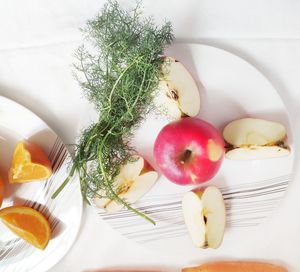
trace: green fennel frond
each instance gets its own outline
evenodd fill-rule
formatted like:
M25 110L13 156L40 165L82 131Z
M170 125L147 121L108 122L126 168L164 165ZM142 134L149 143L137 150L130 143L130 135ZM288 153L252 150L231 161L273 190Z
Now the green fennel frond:
M143 18L139 5L131 11L123 10L116 1L108 1L101 12L95 19L89 21L83 31L87 42L77 50L76 55L78 61L75 65L77 72L77 78L88 100L93 103L99 114L99 119L82 132L73 161L73 168L70 174L74 175L75 169L79 174L82 193L85 199L90 199L96 196L116 200L130 210L153 222L150 218L135 209L123 199L118 197L114 184L114 179L119 172L120 166L132 159L136 152L130 141L133 133L150 109L154 92L157 88L161 71L162 61L161 57L166 46L172 42L173 38L171 25L168 21L160 27L156 26L151 18Z

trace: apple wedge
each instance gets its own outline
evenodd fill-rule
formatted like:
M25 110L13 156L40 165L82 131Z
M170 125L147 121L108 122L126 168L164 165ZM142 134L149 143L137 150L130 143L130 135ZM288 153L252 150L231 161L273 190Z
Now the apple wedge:
M245 118L230 122L223 130L223 137L227 144L225 158L236 160L251 160L273 158L285 156L289 154L290 152L289 148L286 143L287 137L285 128L282 124L261 119L249 118Z
M222 194L218 188L213 186L210 186L203 190L187 192L184 196L182 201L182 205L184 220L193 243L196 247L203 248L207 247L216 249L221 245L225 231L226 221L226 213L224 201Z
M264 159L280 157L289 155L290 151L288 149L278 146L253 146L249 147L242 147L233 149L227 152L226 153L226 158L234 160L249 160Z
M114 180L114 184L115 190L119 197L123 199L127 202L131 204L135 203L138 200L151 189L151 188L155 183L158 177L158 174L144 158L138 155L133 161L130 161L121 167L120 172ZM104 209L109 213L117 212L123 208L123 205L117 201L104 197L94 197L94 204L98 207ZM103 196L106 194L103 190L98 191L98 195Z
M175 59L171 57L165 57L164 62L162 66L162 75L159 84L157 92L155 92L154 103L158 110L167 115L170 119L177 120L184 116L188 116L193 117L197 115L200 109L200 98L199 91L194 79L189 72L182 63Z

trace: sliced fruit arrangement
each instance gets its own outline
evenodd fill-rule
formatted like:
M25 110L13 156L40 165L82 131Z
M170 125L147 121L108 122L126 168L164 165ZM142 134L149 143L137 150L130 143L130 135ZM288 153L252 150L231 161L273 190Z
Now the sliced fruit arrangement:
M140 156L136 156L133 160L121 167L120 172L116 177L114 181L114 187L116 192L119 197L123 199L127 202L131 204L135 203L139 199L150 190L157 180L158 176L157 172L151 166L144 158ZM105 192L101 190L97 192L99 196L94 198L94 203L97 207L102 208L111 213L121 210L124 206L116 200L112 200L104 196Z
M4 193L4 184L2 179L0 176L0 208L1 206L3 201Z
M156 139L154 146L154 157L161 172L171 181L180 185L195 184L199 184L209 180L216 175L222 163L224 155L224 143L222 138L216 129L210 124L198 118L192 117L187 117L168 124L162 129Z
M267 263L259 262L245 262L239 261L241 262L214 262L201 265L196 267L184 268L183 267L182 272L287 272L288 270L281 266L279 266Z
M182 209L185 223L192 241L196 247L203 248L207 248L207 247L216 249L221 245L225 231L226 221L226 214L224 200L222 194L218 188L214 186L210 186L204 189L201 189L188 192L184 195L182 202Z
M0 218L5 225L15 234L37 248L44 250L50 239L50 227L48 222L46 218L39 212L29 207L21 206L16 206L12 207L8 207L0 210Z
M226 155L227 159L242 160L249 160L273 158L285 156L290 153L289 148L286 142L287 140L286 129L282 124L261 119L249 118L245 118L230 122L223 130L223 137L228 145Z
M198 88L196 83L190 73L181 62L171 57L164 57L164 63L162 66L161 77L158 89L155 93L154 99L154 103L158 109L172 119L178 120L182 117L187 116L194 117L199 113L200 107L200 97Z
M29 207L21 206L10 206L12 207L7 207L0 210L0 218L5 226L9 228L12 232L32 245L40 249L45 249L50 239L50 227L46 218L39 212ZM50 177L52 173L51 164L45 152L36 144L26 141L21 141L16 145L8 175L9 184L22 183L26 183L32 181L42 180ZM0 176L0 208L4 195L3 181Z
M24 183L33 181L37 181L46 179L50 177L52 173L51 163L48 158L45 152L37 145L33 143L26 141L22 141L17 144L14 152L12 161L8 176L10 183Z

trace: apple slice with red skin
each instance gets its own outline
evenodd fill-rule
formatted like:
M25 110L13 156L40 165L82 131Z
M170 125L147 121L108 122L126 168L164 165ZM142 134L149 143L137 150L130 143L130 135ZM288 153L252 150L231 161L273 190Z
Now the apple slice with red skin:
M226 221L226 213L224 201L222 194L218 188L214 186L206 187L208 188L187 192L184 196L182 202L182 207L184 219L186 225L191 238L195 246L201 248L217 248L221 245L225 231Z
M157 173L152 167L144 158L140 156L136 156L133 160L128 162L121 167L120 172L114 179L114 187L116 192L120 198L124 199L127 203L132 204L139 200L142 196L148 192L155 183L158 177ZM122 209L123 205L116 200L112 200L108 198L104 197L94 197L94 203L97 207L105 209L107 212L111 213L116 212ZM97 192L101 196L105 195L105 191L101 190Z
M165 57L162 65L161 74L162 74L157 91L154 95L154 103L159 110L173 120L177 120L184 116L189 116L194 117L199 113L200 107L200 96L198 88L196 83L190 73L181 62L171 57Z
M154 146L154 158L161 172L171 181L180 185L199 184L209 180L214 177L221 165L224 155L224 143L222 138L216 129L210 124L198 118L186 117L182 119L168 124L161 130L156 139Z

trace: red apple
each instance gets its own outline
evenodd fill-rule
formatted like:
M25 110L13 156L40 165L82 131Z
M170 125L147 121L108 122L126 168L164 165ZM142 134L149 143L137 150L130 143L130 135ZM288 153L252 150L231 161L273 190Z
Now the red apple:
M215 176L221 165L224 155L224 143L222 138L214 126L200 119L193 117L187 117L168 124L161 130L154 144L154 157L161 172L171 181L180 185L199 184L209 180Z

